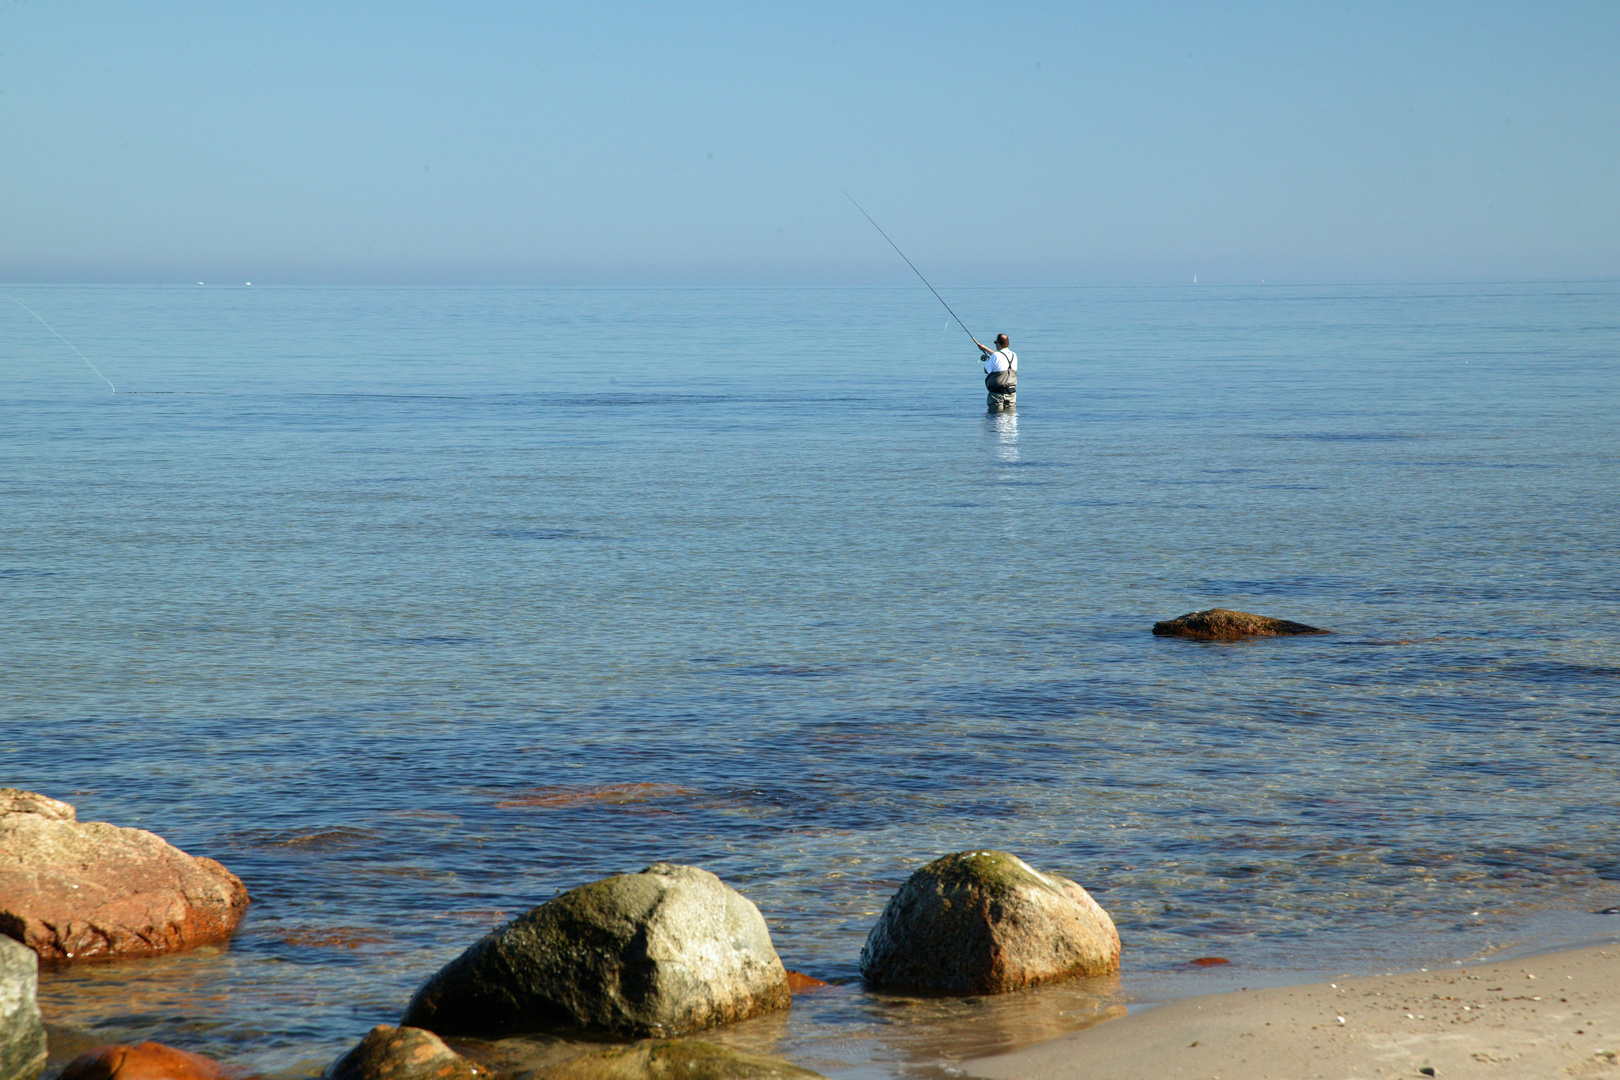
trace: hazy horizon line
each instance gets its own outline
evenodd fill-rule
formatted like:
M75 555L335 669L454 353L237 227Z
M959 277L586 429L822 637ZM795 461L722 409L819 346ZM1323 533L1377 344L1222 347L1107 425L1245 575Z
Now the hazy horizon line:
M89 288L352 289L434 290L483 289L590 291L601 290L737 290L788 291L881 290L907 292L922 288L916 285L859 283L676 283L672 282L566 283L479 281L468 282L328 281L273 280L262 282L214 282L95 280L0 280L0 288ZM1200 287L1275 287L1320 288L1360 286L1434 286L1620 284L1620 276L1556 276L1512 277L1453 277L1280 279L1224 278L1208 281L1172 281L1145 279L1074 282L1020 282L1004 284L940 284L939 288L966 291L1026 289L1189 288Z

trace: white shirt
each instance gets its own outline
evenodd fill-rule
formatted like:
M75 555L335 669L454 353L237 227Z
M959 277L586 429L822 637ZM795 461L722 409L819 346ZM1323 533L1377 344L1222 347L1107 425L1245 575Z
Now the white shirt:
M1017 356L1010 348L1002 348L984 355L984 369L987 374L1009 369L1016 373L1017 369Z

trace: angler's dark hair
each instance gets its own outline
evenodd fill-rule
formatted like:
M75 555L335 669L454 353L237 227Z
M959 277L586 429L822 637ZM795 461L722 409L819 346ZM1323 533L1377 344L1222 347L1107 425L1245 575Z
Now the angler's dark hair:
M1007 335L1003 333L996 336L995 343L999 347L1005 347L1010 345L1010 341Z

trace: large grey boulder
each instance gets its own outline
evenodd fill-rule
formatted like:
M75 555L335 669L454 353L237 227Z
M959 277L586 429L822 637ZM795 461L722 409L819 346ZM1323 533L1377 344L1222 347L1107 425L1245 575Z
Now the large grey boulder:
M945 856L916 871L889 902L861 952L863 979L873 988L949 994L995 994L1045 982L1117 972L1121 940L1111 919L1080 885L1063 877L1038 872L1013 855L997 851L971 851Z
M490 1035L573 1030L632 1037L677 1035L791 1006L786 975L757 907L708 872L695 867L658 863L636 874L614 876L567 892L487 935L430 979L412 999L400 1023L448 1035Z
M1153 635L1188 638L1198 640L1235 640L1248 637L1328 634L1330 631L1297 622L1228 609L1215 608L1188 613L1171 620L1156 622L1153 627Z
M187 854L151 832L99 822L78 822L74 806L20 789L0 788L0 934L20 940L48 964L149 956L227 940L246 911L250 899L241 881L217 861Z
M37 956L25 946L7 937L0 937L0 1080L32 1080L42 1072L46 1062L46 1037L37 1001Z

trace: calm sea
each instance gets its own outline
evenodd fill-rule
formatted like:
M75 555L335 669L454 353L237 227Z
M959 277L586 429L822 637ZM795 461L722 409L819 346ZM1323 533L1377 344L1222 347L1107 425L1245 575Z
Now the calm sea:
M1011 334L1023 368L1017 416L987 417L973 348L924 290L596 290L7 287L101 369L118 393L14 301L0 296L0 781L72 801L83 819L142 826L238 872L255 901L230 949L46 975L40 993L59 1041L155 1038L273 1073L312 1073L378 1022L394 1022L414 987L488 928L576 884L664 859L709 867L759 904L787 966L842 984L722 1036L840 1076L884 1076L1061 1032L1124 1000L1460 960L1620 933L1620 917L1585 914L1620 902L1620 439L1620 284L956 290L947 295L973 326ZM1004 848L1083 883L1116 918L1126 945L1122 980L974 1004L866 996L854 982L861 941L892 890L923 861L970 846ZM1332 636L1210 645L1152 638L1152 622L1217 605L1325 625Z

